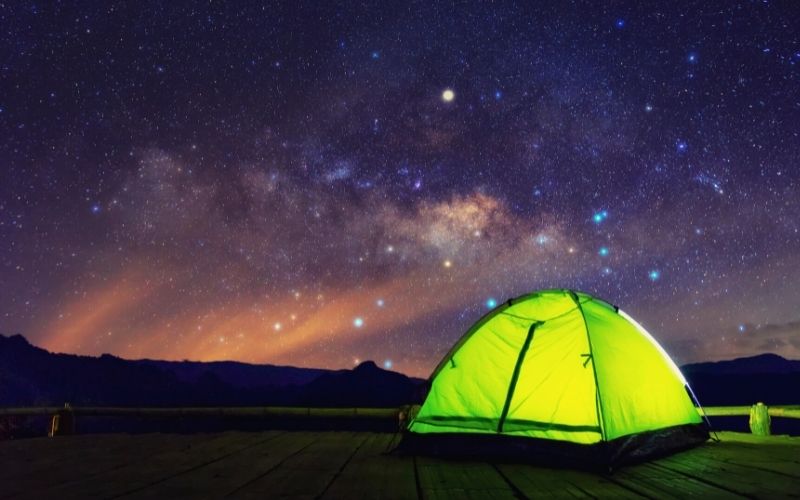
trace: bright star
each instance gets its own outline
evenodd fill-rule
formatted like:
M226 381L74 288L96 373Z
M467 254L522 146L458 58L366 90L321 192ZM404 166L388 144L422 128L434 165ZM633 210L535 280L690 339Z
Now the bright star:
M453 101L455 97L455 95L454 91L448 88L444 90L441 97L444 102L448 102L448 103Z
M615 22L615 26L619 29L623 28L625 25L625 20L621 18L618 18Z
M356 317L353 321L353 325L357 328L361 328L364 324L364 319L360 317Z
M496 299L492 298L490 298L486 300L485 304L487 308L492 309L496 307L497 306L497 302Z
M98 204L93 204L91 207L91 211L93 214L97 214L101 212L101 206Z
M452 261L448 259L443 262L443 266L446 268L448 268L452 267Z
M393 363L391 359L386 359L383 364L384 368L387 369L391 369L393 365Z
M648 272L648 278L652 281L656 281L660 279L661 273L659 270L655 269Z
M595 224L599 224L606 219L607 219L608 215L608 211L607 210L603 210L593 214L592 219Z
M384 307L385 303L383 299L377 299L376 301L376 305L379 307Z
M742 324L738 325L738 330L740 333L744 333L746 330L746 325Z
M282 325L280 322L276 322L275 324L274 322L273 328L275 331L279 331L282 329Z
M603 257L608 256L610 252L609 248L604 246L599 248L598 254Z

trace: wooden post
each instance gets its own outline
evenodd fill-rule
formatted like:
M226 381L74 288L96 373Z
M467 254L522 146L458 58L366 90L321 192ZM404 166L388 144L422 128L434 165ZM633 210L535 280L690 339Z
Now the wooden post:
M73 435L75 432L75 421L74 414L69 404L70 403L65 403L64 408L59 410L57 413L52 416L49 429L48 436L51 437L67 435Z
M770 424L771 420L768 411L768 407L763 402L759 402L751 406L750 413L749 424L752 434L757 435L771 435Z

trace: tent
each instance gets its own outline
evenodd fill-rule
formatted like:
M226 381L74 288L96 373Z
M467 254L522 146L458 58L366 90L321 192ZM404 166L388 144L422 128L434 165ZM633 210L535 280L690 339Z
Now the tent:
M693 446L708 440L708 427L698 412L693 395L677 366L647 331L617 307L585 293L561 289L535 292L500 304L471 327L452 348L431 375L429 391L419 411L409 422L406 446L438 453L470 454L487 452L528 457L545 457L549 462L556 459L572 464L600 464L612 466L626 461L635 461Z

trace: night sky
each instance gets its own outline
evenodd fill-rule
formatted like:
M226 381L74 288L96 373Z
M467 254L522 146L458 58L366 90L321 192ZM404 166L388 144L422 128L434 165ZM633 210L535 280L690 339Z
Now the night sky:
M342 368L370 358L389 368L425 377L466 328L499 302L540 288L571 287L592 293L620 306L650 330L679 363L773 352L800 358L800 7L794 2L549 2L545 5L420 3L257 5L253 2L19 2L0 4L0 333L22 333L33 343L54 351L120 357L243 361Z

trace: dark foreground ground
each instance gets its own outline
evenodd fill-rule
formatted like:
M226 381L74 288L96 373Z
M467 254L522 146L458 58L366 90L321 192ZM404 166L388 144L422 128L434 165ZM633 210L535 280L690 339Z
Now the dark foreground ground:
M389 433L272 431L255 433L229 432L214 434L116 434L28 439L0 442L0 498L100 498L137 497L144 498L219 497L252 498L296 497L311 498L425 498L626 497L683 498L690 496L713 498L742 496L767 498L800 497L800 438L775 437L759 438L746 434L720 433L721 442L711 442L701 447L649 463L621 469L611 475L525 465L481 462L460 462L389 454L401 436Z

